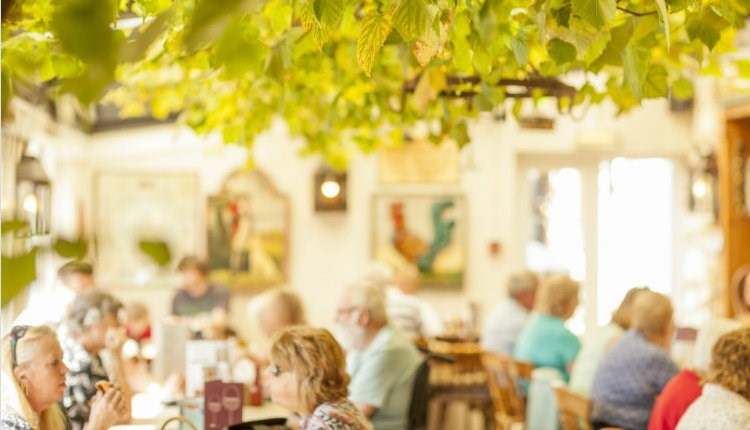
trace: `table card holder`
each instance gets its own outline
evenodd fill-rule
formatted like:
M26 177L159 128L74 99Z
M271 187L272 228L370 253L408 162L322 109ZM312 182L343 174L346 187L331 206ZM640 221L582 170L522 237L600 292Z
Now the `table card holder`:
M222 430L231 425L242 422L242 410L244 403L244 386L240 383L226 383L219 381L210 381L205 383L205 403L204 430Z

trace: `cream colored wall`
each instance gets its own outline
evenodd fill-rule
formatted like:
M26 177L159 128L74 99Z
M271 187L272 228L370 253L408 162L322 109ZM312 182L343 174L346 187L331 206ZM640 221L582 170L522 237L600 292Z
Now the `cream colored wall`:
M464 288L460 291L425 291L419 293L433 304L445 319L458 316L467 300L476 301L484 313L503 296L504 280L509 273L520 268L523 261L523 238L519 228L517 205L517 164L519 156L574 154L585 157L575 145L582 132L605 131L616 145L587 151L592 154L666 155L684 157L689 147L690 124L686 114L670 114L666 101L645 103L643 109L612 121L612 107L592 108L585 120L578 122L562 117L552 131L522 131L510 117L504 122L482 119L471 126L472 144L463 151L461 181L456 186L441 188L464 192L468 206L469 230L469 256ZM342 214L318 214L313 211L312 180L318 161L297 156L302 143L289 138L282 124L277 124L272 130L257 138L253 151L256 165L268 174L280 190L289 196L292 206L289 285L300 293L308 306L311 323L331 327L337 297L343 286L358 276L369 260L370 236L370 202L372 193L397 189L405 193L417 193L436 188L428 186L385 187L378 184L376 173L376 157L357 156L349 167L349 210ZM219 136L199 137L174 125L167 125L109 132L82 137L77 141L46 145L44 159L54 173L55 200L54 225L57 232L76 232L78 207L82 207L86 228L90 233L93 219L93 177L97 171L153 171L196 172L200 178L201 190L200 205L205 205L206 196L217 193L225 176L245 163L245 149L221 145ZM167 313L175 284L175 278L163 278L143 286L117 284L107 280L106 274L99 274L100 284L126 301L137 300L147 303L155 317ZM251 295L235 294L230 315L240 331L248 334L253 330L246 311ZM487 248L492 241L498 241L504 246L500 255L492 256ZM201 211L197 228L203 235L204 216Z

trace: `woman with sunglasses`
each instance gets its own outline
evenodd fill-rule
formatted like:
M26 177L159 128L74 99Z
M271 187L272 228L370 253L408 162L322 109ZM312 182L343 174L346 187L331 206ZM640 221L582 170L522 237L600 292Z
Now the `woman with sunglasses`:
M345 369L345 357L342 349L328 330L302 327L294 327L281 331L275 335L270 354L270 365L267 369L268 374L266 378L272 401L300 415L301 420L298 430L371 430L371 425L351 401L347 399L349 379Z
M2 373L1 426L2 430L64 430L67 426L67 420L58 403L63 396L66 386L65 380L68 369L62 361L63 353L54 330L47 326L15 326L2 340ZM105 430L115 423L121 411L125 410L124 400L119 390L111 389L103 396L94 401L88 430Z

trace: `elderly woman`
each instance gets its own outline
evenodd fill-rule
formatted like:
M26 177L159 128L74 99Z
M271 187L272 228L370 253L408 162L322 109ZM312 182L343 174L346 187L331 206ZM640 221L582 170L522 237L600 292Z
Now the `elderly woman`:
M611 426L624 428L630 430L645 430L648 426L649 418L656 398L670 379L678 373L679 369L669 355L670 342L673 329L672 317L673 309L668 297L652 291L646 291L638 294L633 305L631 329L605 354L595 374L591 392L592 405L591 416L592 423L595 429Z
M569 376L569 369L576 357L580 349L580 343L576 336L566 328L564 324L573 314L579 303L579 284L567 276L560 275L552 277L542 282L535 304L536 312L530 319L520 334L514 350L514 356L519 359L532 362L538 367L550 367L558 370L567 383Z
M690 406L678 423L676 430L747 430L750 426L750 327L730 332L719 339L713 349L710 367L701 396Z
M66 386L65 380L68 369L63 362L63 353L54 330L47 326L34 327L28 326L16 326L2 340L2 401L0 406L2 410L2 430L66 430L67 419L57 403L63 396ZM124 400L119 390L111 388L107 393L93 403L90 422L88 430L104 430L113 425L119 414L126 410Z
M269 375L267 379L272 401L302 416L299 430L363 430L372 428L367 420L352 402L347 399L349 379L345 369L345 354L328 330L302 327L293 327L277 333L274 338L270 354L271 364L267 369Z
M79 294L64 316L60 335L65 364L69 369L66 380L67 384L62 404L74 430L83 430L89 419L91 411L90 401L97 393L96 383L100 381L110 381L121 384L128 408L117 423L127 422L129 418L130 393L125 378L121 353L126 338L125 331L119 324L117 316L122 304L112 296L99 290L91 290ZM110 374L105 369L100 354L107 352Z
M737 321L726 319L715 319L702 326L698 332L694 350L693 365L691 369L683 369L673 378L667 384L657 399L651 414L649 422L649 430L674 430L682 416L688 408L702 393L701 379L708 373L713 348L719 338L726 333L739 328L741 324Z
M570 388L588 397L596 370L603 356L625 332L630 328L634 299L641 292L649 289L646 287L637 287L629 290L613 315L610 323L595 330L584 340L582 349L576 360L571 375Z

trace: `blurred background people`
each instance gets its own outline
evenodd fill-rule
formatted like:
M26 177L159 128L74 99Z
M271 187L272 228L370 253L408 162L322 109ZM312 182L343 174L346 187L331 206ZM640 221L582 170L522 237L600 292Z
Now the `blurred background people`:
M521 332L516 343L513 356L518 359L531 362L537 367L547 367L557 369L565 381L569 381L569 371L580 349L580 343L577 337L565 327L565 323L574 313L579 303L579 283L564 275L557 275L544 280L541 284L539 294L536 299L535 311Z
M208 280L208 263L196 257L189 256L182 259L177 268L181 272L183 288L178 291L173 298L171 311L172 315L190 317L200 314L210 314L214 309L219 308L223 310L225 314L229 312L229 294L227 289L221 286L210 284Z
M307 321L304 306L298 294L291 289L283 288L277 288L263 293L259 298L259 306L257 312L257 317L259 326L264 336L270 339L279 331L292 326L301 325L306 325Z
M126 340L125 329L120 326L117 314L123 305L111 295L98 290L89 290L77 295L63 318L60 335L62 348L64 353L63 360L69 371L66 378L67 385L62 402L64 408L74 430L82 430L91 417L91 401L97 393L96 383L100 381L109 381L120 385L126 405L125 412L117 422L121 424L130 420L130 390L126 382L121 351ZM109 373L105 369L101 354L107 351L108 357Z
M63 353L54 330L47 326L15 326L2 340L2 381L0 406L2 410L0 419L3 430L66 430L67 418L58 403L65 393L67 368L63 361ZM91 419L88 430L105 430L115 423L126 410L125 400L119 390L113 389L92 404Z
M702 381L708 373L713 348L720 337L725 334L740 327L740 323L734 320L724 319L713 319L699 329L694 347L694 351L692 367L683 369L668 382L657 398L649 420L649 430L674 430L680 419L687 409L702 393Z
M481 344L483 349L507 355L512 355L514 350L516 341L525 324L534 305L539 279L537 275L532 272L527 271L522 273L512 275L507 281L507 297L496 306L485 320L481 337Z
M349 385L349 398L365 416L369 418L376 430L402 430L406 428L409 404L415 372L422 360L416 348L402 331L394 328L388 324L385 294L381 285L365 279L345 289L337 307L336 320L340 342L348 352L347 363L347 370L352 379Z
M632 316L632 307L636 296L643 291L647 291L648 287L637 287L629 290L612 316L612 321L608 324L597 328L584 340L582 348L576 360L571 373L570 388L588 397L596 370L605 352L609 350L620 337L630 328Z
M701 396L692 403L678 423L676 430L745 430L750 428L750 327L729 332L718 339L712 351L711 362Z
M415 265L405 264L396 269L392 281L386 286L386 294L387 312L389 321L393 326L398 327L413 339L423 339L437 336L443 332L443 325L434 308L428 303L416 296L419 277L419 271Z
M269 388L272 401L300 415L299 430L367 430L373 428L357 407L347 398L349 379L346 369L344 352L328 330L303 327L292 327L276 332L270 351L270 365L267 369L266 381Z
M597 429L605 427L621 427L628 430L642 430L648 428L649 419L656 398L670 379L678 373L679 368L669 356L670 342L674 327L672 322L673 308L669 298L662 294L650 291L645 291L638 294L633 305L631 327L604 356L595 374L591 392L592 407L591 414L592 425Z
M140 344L151 340L152 336L152 329L150 317L148 309L143 303L137 302L133 302L123 306L122 317L122 323L126 331L127 338L135 341Z
M23 312L18 316L13 325L30 325L34 326L49 325L56 327L60 323L67 308L77 294L95 287L93 266L85 261L75 260L62 265L58 271L58 283L50 290L36 300L32 300Z

